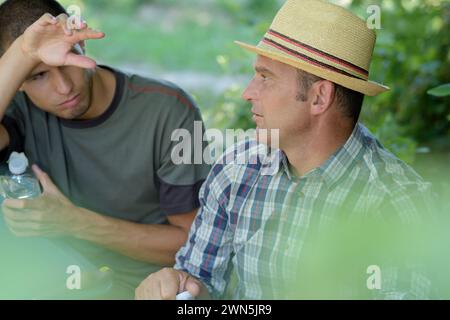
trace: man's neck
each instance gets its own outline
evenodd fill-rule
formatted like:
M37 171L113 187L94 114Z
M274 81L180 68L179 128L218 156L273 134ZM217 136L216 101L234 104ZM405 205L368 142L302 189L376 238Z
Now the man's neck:
M115 93L116 81L114 74L109 70L97 67L93 73L91 80L92 81L91 90L91 102L89 107L87 111L80 119L85 120L95 119L104 113L108 109L112 102Z
M294 139L283 149L288 159L291 168L294 172L296 176L301 177L316 168L321 166L333 154L346 143L352 133L354 126L347 125L349 126L334 127L328 126L318 127L314 130Z

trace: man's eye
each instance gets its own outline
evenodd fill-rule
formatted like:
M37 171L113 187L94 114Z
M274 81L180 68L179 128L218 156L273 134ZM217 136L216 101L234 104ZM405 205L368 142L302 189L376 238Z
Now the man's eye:
M32 81L41 79L42 78L45 76L46 72L41 72L35 75L31 78Z

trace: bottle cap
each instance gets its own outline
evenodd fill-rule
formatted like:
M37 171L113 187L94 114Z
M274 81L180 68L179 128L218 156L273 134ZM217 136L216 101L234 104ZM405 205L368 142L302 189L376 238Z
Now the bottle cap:
M195 300L195 297L191 295L189 291L185 291L181 293L176 296L176 300Z
M28 166L28 160L24 153L20 153L14 152L10 155L8 162L8 165L9 169L12 174L17 175L23 174L26 170Z

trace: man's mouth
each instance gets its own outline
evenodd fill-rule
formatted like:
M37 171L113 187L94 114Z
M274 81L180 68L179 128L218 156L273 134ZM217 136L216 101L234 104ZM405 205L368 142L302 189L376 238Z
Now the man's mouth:
M263 117L259 115L255 114L252 117L252 119L255 123L257 126L257 127L261 127L263 122Z
M258 117L264 117L262 115L256 112L254 112L256 111L252 109L251 111L253 115L254 118L255 116Z
M257 120L261 120L263 117L262 115L257 113L253 111L252 110L253 117L252 115L253 121L257 122Z
M59 105L61 107L68 108L75 107L80 101L80 94L78 94L73 96Z

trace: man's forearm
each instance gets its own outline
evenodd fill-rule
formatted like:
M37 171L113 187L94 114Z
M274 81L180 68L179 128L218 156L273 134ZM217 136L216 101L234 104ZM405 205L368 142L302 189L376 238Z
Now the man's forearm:
M73 228L72 235L77 238L93 242L130 257L138 260L166 266L174 264L174 258L176 253L187 239L188 231L180 227L169 225L148 225L135 223L102 215L83 208L74 207L77 211L78 221Z
M23 52L21 48L22 37L18 37L0 59L0 120L2 119L7 108L14 96L29 74L37 64L37 61L34 61Z
M21 48L22 37L19 37L0 58L0 122L2 121L6 111L14 96L21 86L29 74L38 63L25 55ZM3 126L0 126L0 151L9 145L9 135Z

